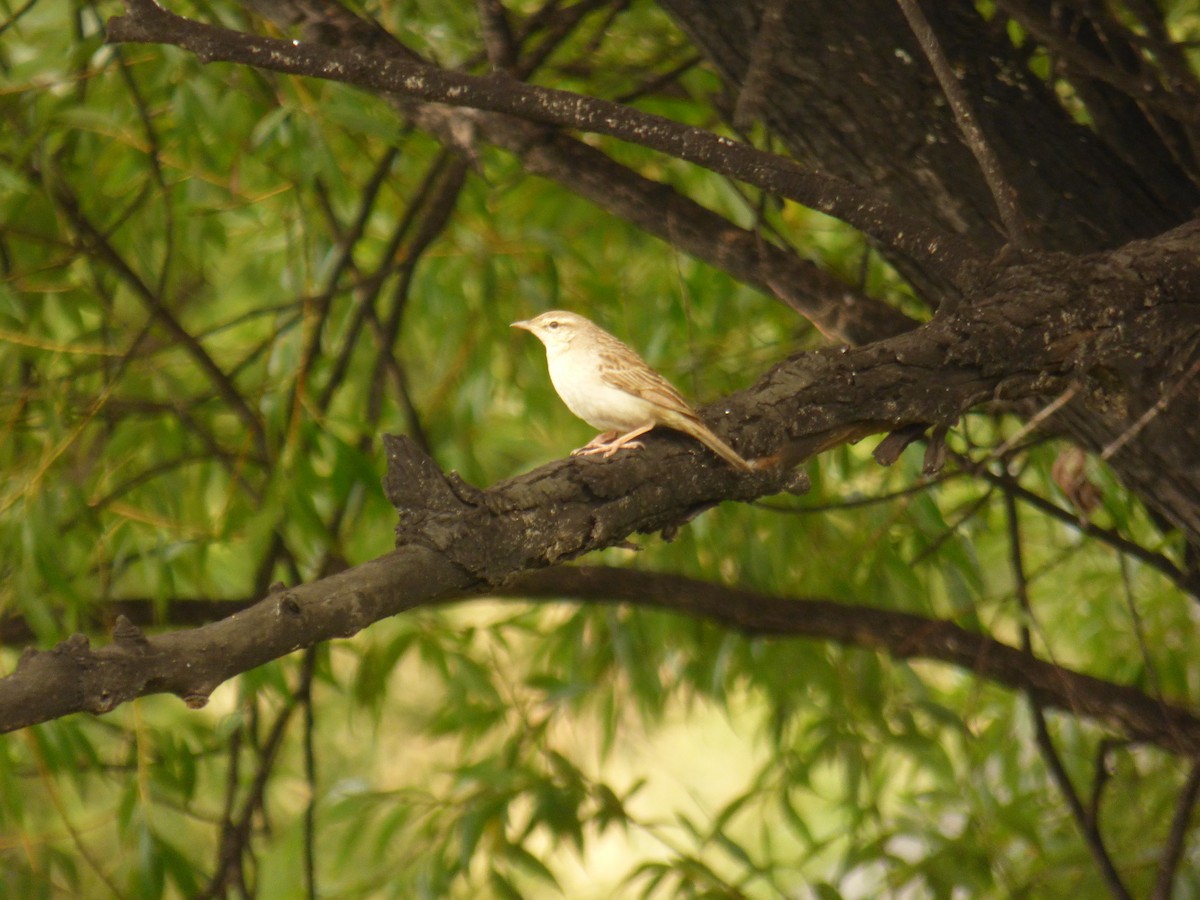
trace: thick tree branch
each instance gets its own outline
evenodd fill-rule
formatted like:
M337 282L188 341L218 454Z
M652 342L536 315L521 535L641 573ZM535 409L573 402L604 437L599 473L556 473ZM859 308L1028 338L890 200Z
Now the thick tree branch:
M493 590L523 572L624 542L631 533L672 530L720 500L748 500L789 488L794 482L786 467L743 475L720 463L684 437L653 434L643 450L608 460L576 459L557 462L483 492L441 472L409 440L390 440L388 494L401 513L397 552L311 585L280 591L250 609L208 627L147 640L132 626L117 629L113 645L92 651L81 636L50 651L26 656L14 674L0 681L0 723L10 729L83 709L100 713L143 693L173 692L198 705L228 677L315 642L354 633L380 618L420 605ZM1107 415L1124 372L1140 373L1169 339L1194 348L1200 331L1200 263L1194 251L1198 224L1085 261L1053 256L1007 269L970 305L912 332L856 350L830 349L798 357L772 369L757 385L707 410L709 423L748 455L798 461L842 441L920 423L950 423L982 400L1058 395L1069 382L1080 383L1079 397ZM1142 436L1159 441L1162 427L1186 434L1200 422L1200 397L1183 393L1147 426ZM1200 537L1200 502L1188 501L1173 511L1191 538ZM1173 465L1183 475L1196 466L1194 455ZM1200 490L1200 483L1183 479L1180 497ZM1136 421L1139 411L1117 408L1124 421Z
M668 184L652 180L617 162L600 150L562 132L512 116L392 96L402 114L436 136L446 145L474 159L479 155L478 143L486 142L515 154L527 171L553 181L616 216L760 290L776 296L831 338L858 346L912 329L916 324L901 312L859 291L792 252L776 246L687 197ZM267 10L260 1L253 6L283 28L303 20L306 37L321 44L338 46L352 14L333 3L314 9L299 0L274 0ZM585 14L586 4L578 2L539 45L536 55L518 65L518 77L528 76L542 55L565 39L563 28ZM388 39L393 51L415 59L415 54L393 37ZM521 41L527 44L538 23L536 14L524 27ZM764 28L778 29L764 21Z
M129 0L127 14L108 21L108 39L113 42L142 42L172 44L195 53L201 60L234 62L269 70L326 79L421 100L504 113L535 122L608 135L675 156L842 219L900 253L930 267L961 290L970 286L982 261L978 253L959 238L885 202L875 193L835 177L808 170L793 162L712 133L607 101L564 91L516 82L501 75L477 77L424 65L403 54L368 54L313 44L254 36L204 24L173 15L150 0Z
M1189 721L1189 729L1200 725L1200 718L1193 712L1164 703L1133 688L1084 675L1053 664L1004 643L948 622L910 614L824 600L787 598L713 584L676 575L603 567L560 567L531 574L512 587L513 592L529 597L556 597L584 599L590 602L624 602L669 610L703 618L753 637L803 637L880 651L896 659L926 659L948 663L1012 689L1031 693L1046 707L1102 721L1137 740L1153 743L1184 755L1196 756L1200 745L1185 749L1200 732L1174 731L1176 721Z
M540 122L598 131L654 147L772 191L828 209L849 210L845 218L881 240L964 285L977 287L988 277L974 253L959 242L952 248L920 220L900 220L891 206L880 206L874 193L846 187L838 181L701 130L691 129L603 101L516 83L502 77L476 78L436 69L412 60L412 54L393 47L386 57L262 39L194 23L169 14L148 0L135 0L129 16L111 22L113 39L166 41L190 48L206 59L227 59L341 80L409 97L494 110ZM1199 405L1192 396L1175 401L1174 436L1167 420L1153 423L1158 436L1145 432L1112 461L1122 478L1163 517L1195 540L1200 531L1200 473L1183 455L1198 420L1186 411ZM1193 364L1199 340L1187 320L1187 337L1177 343L1161 343L1143 359L1165 361L1157 376L1145 377L1146 363L1126 362L1120 400L1140 414L1162 398L1158 386L1175 378L1180 366ZM1106 446L1130 424L1120 403L1113 404L1100 378L1089 396L1064 411L1072 435L1086 447ZM827 434L827 442L861 437L861 429ZM782 457L785 462L804 455L789 446ZM787 445L786 435L775 433L775 448ZM1185 278L1193 277L1194 255L1185 268ZM1035 377L1029 369L1023 390L1029 390ZM1053 375L1043 371L1043 383L1053 383ZM1068 303L1068 316L1074 320L1076 306ZM1172 234L1178 239L1187 229L1186 225Z
M322 640L354 634L371 622L438 597L461 596L471 583L470 578L431 551L413 545L312 584L273 593L249 609L200 628L147 637L131 624L118 619L111 644L92 650L84 636L77 635L46 652L27 651L12 674L0 680L0 730L10 730L80 711L104 713L135 697L156 693L175 693L193 707L203 706L214 688L235 675Z
M765 241L672 188L645 177L581 141L510 116L424 103L409 113L423 127L437 133L470 131L492 144L517 154L527 171L552 180L598 206L691 255L725 271L742 282L777 297L828 335L856 346L911 330L916 323L899 311L859 291L805 259Z
M817 168L879 190L893 202L957 232L978 246L998 251L1002 245L992 196L972 159L938 83L920 62L923 55L895 0L842 0L834 10L820 0L790 0L786 6L769 91L763 98L761 117L795 157ZM1034 246L1044 250L1090 252L1167 230L1191 217L1200 197L1168 155L1187 156L1186 146L1169 155L1129 101L1129 116L1092 123L1095 130L1082 128L1028 65L1029 43L1017 48L995 21L987 23L974 2L958 1L921 4L973 102L973 109L1019 198L1022 214ZM768 0L658 0L724 78L735 97L749 76L759 17ZM898 269L931 300L940 286L930 284L926 273L897 258ZM1078 3L1054 6L1069 13Z
M942 620L826 600L777 597L677 576L605 567L559 567L527 573L507 585L488 591L486 596L630 604L703 618L751 637L822 639L884 653L894 658L934 660L957 666L1010 689L1029 692L1048 708L1101 721L1126 736L1187 756L1200 756L1200 718L1187 709L1159 701L1135 689L1059 667L989 637ZM141 650L120 636L110 646L78 652L82 639L36 655L13 675L0 680L0 729L8 730L32 723L20 719L35 711L44 719L78 711L107 711L87 704L101 699L101 686L122 678L141 695L172 690L194 678L211 679L213 669L229 669L222 657L233 656L249 669L247 654L262 657L253 645L286 646L299 638L294 628L300 622L327 637L349 634L365 626L364 614L380 618L420 606L451 603L474 595L474 589L455 590L453 572L438 561L436 554L397 552L305 587L276 591L255 606L212 625L146 638ZM64 708L58 690L72 684L73 708ZM429 564L429 584L422 591L415 568ZM44 715L50 703L59 706L53 716Z

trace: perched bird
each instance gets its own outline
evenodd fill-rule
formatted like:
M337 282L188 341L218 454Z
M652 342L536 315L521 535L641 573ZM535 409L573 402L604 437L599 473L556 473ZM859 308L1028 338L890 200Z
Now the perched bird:
M623 447L631 448L644 446L635 439L659 424L690 435L735 467L749 472L753 467L704 425L679 392L627 345L587 319L570 311L549 311L529 320L514 322L511 327L528 330L545 344L550 376L555 389L572 413L603 432L572 455L601 453L607 458Z

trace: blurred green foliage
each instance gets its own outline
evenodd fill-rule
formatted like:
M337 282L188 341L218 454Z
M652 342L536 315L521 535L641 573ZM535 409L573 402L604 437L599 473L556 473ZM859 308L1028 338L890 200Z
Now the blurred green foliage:
M539 344L509 331L510 321L558 306L585 312L635 344L688 394L703 401L748 384L776 360L822 340L784 307L523 171L514 158L489 150L454 200L454 214L400 289L412 236L395 232L434 174L452 165L432 138L408 128L385 102L352 89L199 62L171 48L103 45L103 22L119 5L39 0L8 25L0 52L0 609L29 623L39 647L95 625L112 599L145 598L169 626L172 599L247 599L274 580L313 580L334 563L358 563L390 549L394 514L382 496L379 434L422 430L438 463L483 486L561 456L591 436L553 395ZM1086 850L1036 751L1026 702L963 671L810 641L747 640L704 623L646 610L484 601L387 620L311 655L285 659L225 684L201 713L169 697L147 697L100 719L75 716L0 738L0 892L11 897L200 895L216 871L223 829L253 796L246 880L261 897L296 897L308 852L323 896L369 897L1095 896L1102 888ZM641 554L612 549L590 561L685 574L780 594L823 597L950 619L1015 643L1023 617L1015 600L1003 499L989 484L958 475L921 485L919 449L883 470L862 446L835 449L810 466L810 495L711 510L669 543L646 539ZM1054 661L1179 699L1200 692L1194 609L1158 574L1056 521L1021 508L1036 649ZM1051 720L1067 769L1085 794L1104 750L1104 836L1130 885L1147 890L1187 764L1156 750L1105 744L1101 729L1064 715ZM593 15L536 76L543 83L617 97L693 53L658 8L638 1L619 16ZM849 230L820 216L790 208L772 216L808 256L908 310L916 308L902 283ZM398 36L447 65L476 58L479 48L473 6L411 1L376 11ZM631 147L604 145L615 156L749 226L754 209L723 180ZM713 128L713 74L695 67L641 106ZM1154 549L1174 553L1121 486L1096 467L1103 503L1094 520ZM1057 499L1049 470L1061 446L1042 442L1012 459L1023 486ZM950 445L977 456L1015 430L1017 423L973 415ZM1200 896L1195 845L1179 874L1180 896ZM255 29L237 6L200 4L204 16ZM389 316L401 324L392 342L379 343ZM12 671L19 647L6 647L0 670ZM169 313L193 345L162 324Z

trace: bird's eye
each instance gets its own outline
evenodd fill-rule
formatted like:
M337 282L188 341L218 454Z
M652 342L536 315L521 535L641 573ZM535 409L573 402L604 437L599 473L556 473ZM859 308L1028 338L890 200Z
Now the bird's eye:
M556 320L552 320L546 325L550 329L557 329L561 323Z

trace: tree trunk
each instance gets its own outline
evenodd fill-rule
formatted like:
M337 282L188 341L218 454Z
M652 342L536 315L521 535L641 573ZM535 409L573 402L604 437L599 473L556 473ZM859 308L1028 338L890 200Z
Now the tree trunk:
M751 106L801 161L882 192L902 208L917 211L987 251L998 251L1005 240L994 200L922 50L895 0L845 0L834 7L811 0L762 0L733 4L717 0L663 0L662 4L725 78L742 114ZM1161 233L1189 220L1200 201L1200 193L1164 138L1182 126L1154 121L1106 89L1109 113L1091 130L1071 120L1049 87L1029 71L1028 62L1004 33L1004 16L987 23L969 2L924 4L944 53L955 67L988 143L999 159L1037 249L1082 254ZM1145 348L1120 367L1083 367L1075 398L1050 424L1092 451L1105 453L1125 484L1157 514L1200 546L1200 455L1198 349L1194 306L1160 322L1157 336L1127 334ZM1169 270L1200 251L1195 230L1188 230L1171 241L1178 254L1155 263L1146 249L1131 250L1129 260L1162 274L1159 288L1184 288L1191 276ZM1121 256L1094 273L1094 285L1045 283L1061 305L1061 328L1073 329L1080 302L1093 302ZM945 299L937 276L891 257L935 308ZM1076 79L1093 97L1103 86ZM1001 337L978 334L975 339L985 343ZM1045 395L1033 410L1055 399ZM1127 292L1123 302L1140 302Z

